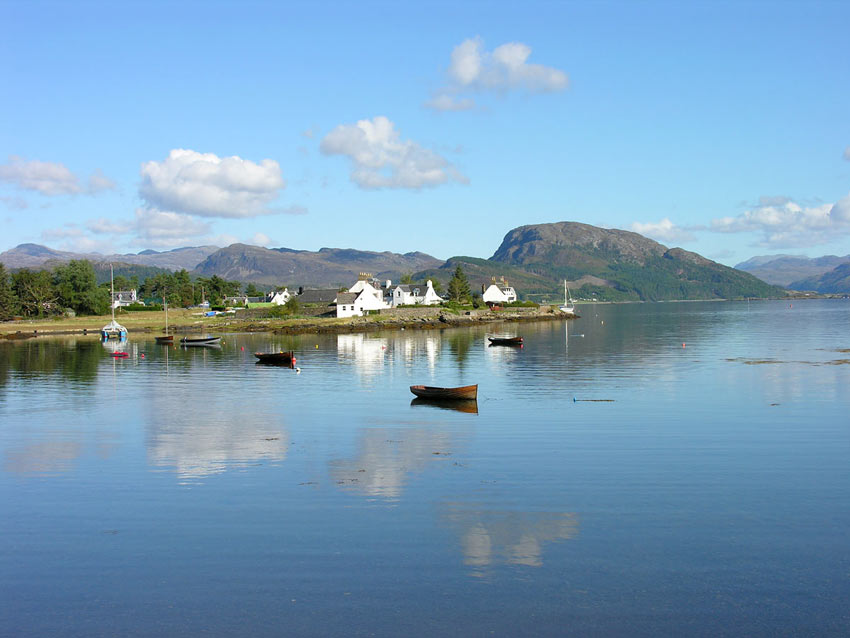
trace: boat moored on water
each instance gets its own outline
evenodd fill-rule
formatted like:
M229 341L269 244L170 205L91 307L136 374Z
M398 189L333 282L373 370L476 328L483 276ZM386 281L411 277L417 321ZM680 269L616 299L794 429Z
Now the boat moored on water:
M410 390L415 396L425 399L450 400L476 400L478 385L474 385L455 387L438 387L419 385L414 385L410 386Z
M103 340L115 338L123 341L127 338L128 332L126 328L120 324L116 322L115 317L114 282L113 269L111 264L110 269L111 274L110 281L110 301L112 317L110 323L101 328L100 335Z
M579 316L576 311L574 301L569 294L569 290L567 286L567 282L568 281L564 280L564 304L559 306L559 310L564 314L569 317L574 317L578 318Z
M196 346L217 345L221 342L221 337L211 336L198 336L194 337L184 337L180 339L180 343L185 346Z
M520 336L516 336L514 337L488 337L491 346L492 345L522 346L523 342L523 338Z
M258 359L257 363L273 364L277 365L294 366L296 359L292 351L279 351L281 352L265 353L255 352L254 356Z

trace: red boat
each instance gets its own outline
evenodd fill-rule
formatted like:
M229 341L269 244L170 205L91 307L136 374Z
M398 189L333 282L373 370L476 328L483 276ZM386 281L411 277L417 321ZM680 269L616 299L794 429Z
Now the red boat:
M410 386L410 391L416 396L420 398L446 400L476 400L478 385L474 385L450 388L416 385Z

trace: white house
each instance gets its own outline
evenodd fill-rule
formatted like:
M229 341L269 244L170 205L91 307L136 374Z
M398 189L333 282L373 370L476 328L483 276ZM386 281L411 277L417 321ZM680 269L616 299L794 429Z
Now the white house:
M361 295L358 293L349 293L338 293L336 300L336 313L339 318L350 317L362 315L362 303L358 303L358 299Z
M435 305L444 301L434 290L432 281L428 280L425 284L400 284L391 289L391 306L396 307L402 305Z
M291 297L291 295L286 287L283 291L273 291L269 293L266 298L266 303L272 303L276 305L283 305L287 303Z
M137 292L134 288L133 290L123 291L114 291L112 298L112 308L124 307L133 304L139 303L137 296Z
M336 298L337 316L342 317L359 316L364 315L367 311L384 309L391 307L383 300L383 292L367 281L360 279L352 286L347 293L339 293Z
M494 278L493 283L488 286L482 285L482 300L489 305L494 305L498 304L511 303L517 301L517 296L513 287L509 286L507 282L502 278L500 283L497 283Z

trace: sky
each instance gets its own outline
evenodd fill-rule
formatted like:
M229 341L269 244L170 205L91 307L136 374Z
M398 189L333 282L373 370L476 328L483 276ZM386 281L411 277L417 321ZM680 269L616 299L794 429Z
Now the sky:
M125 253L237 242L305 250L332 248L490 257L510 230L528 224L573 221L636 232L732 266L755 255L850 255L850 2L764 2L212 2L59 2L0 0L0 252L25 242L79 252Z

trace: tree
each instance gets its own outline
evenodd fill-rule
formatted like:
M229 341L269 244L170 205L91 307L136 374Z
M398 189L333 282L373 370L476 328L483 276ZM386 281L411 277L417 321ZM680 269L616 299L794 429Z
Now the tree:
M412 274L408 272L401 275L400 280L400 284L412 284L413 282Z
M263 293L258 289L254 283L248 283L245 288L245 295L248 297L258 297L263 296Z
M450 301L461 302L467 301L470 297L470 287L467 279L460 264L458 264L453 275L448 284L448 296Z
M111 301L109 292L97 286L96 275L92 264L86 260L72 260L67 264L56 268L54 272L54 281L61 306L70 308L79 314L106 314L109 310Z
M0 320L9 320L17 313L18 309L17 299L10 283L9 277L4 264L0 263Z
M51 313L55 313L59 310L57 306L58 296L53 285L51 273L45 270L37 271L32 271L28 269L21 269L12 275L12 288L18 300L22 313L27 316L41 316Z

